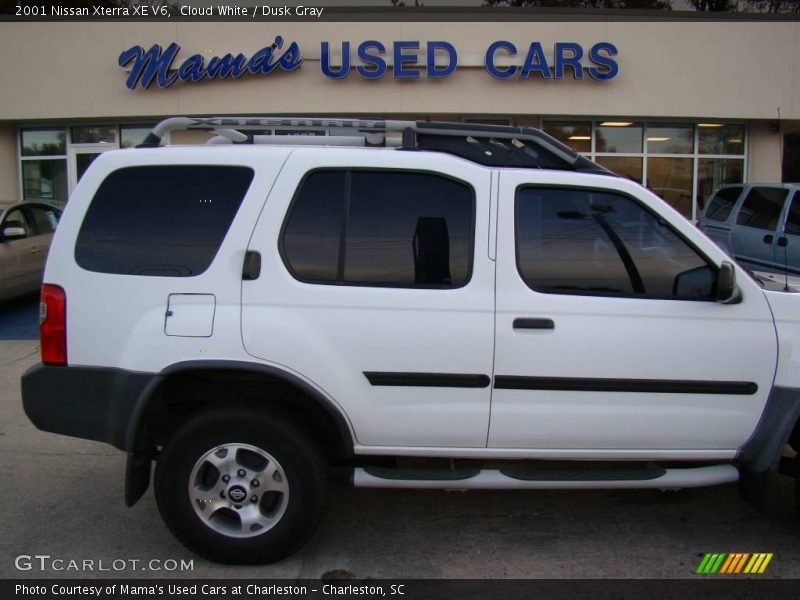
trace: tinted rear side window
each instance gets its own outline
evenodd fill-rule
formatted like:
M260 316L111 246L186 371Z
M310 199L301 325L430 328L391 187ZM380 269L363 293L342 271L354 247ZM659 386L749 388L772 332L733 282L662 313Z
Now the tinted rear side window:
M724 188L719 190L710 201L705 213L705 218L716 221L725 221L729 216L742 190L741 186L740 187Z
M116 274L179 277L195 276L205 271L213 260L248 189L253 177L253 169L236 166L216 166L175 165L132 167L118 170L110 174L99 187L85 217L77 239L75 254L76 262L83 268L91 271Z
M414 172L358 170L316 171L304 180L296 196L283 232L282 249L287 265L296 277L307 282L377 286L445 288L463 286L470 277L474 220L474 197L472 188L463 183L436 175Z
M770 230L776 229L787 193L787 189L758 187L750 190L743 204L737 217L737 224L761 229Z

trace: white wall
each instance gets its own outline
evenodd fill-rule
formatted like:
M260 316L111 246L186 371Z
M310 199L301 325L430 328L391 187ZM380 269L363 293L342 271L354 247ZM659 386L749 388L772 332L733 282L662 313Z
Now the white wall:
M4 123L0 123L0 207L19 201L19 178L16 141L16 127L12 124Z

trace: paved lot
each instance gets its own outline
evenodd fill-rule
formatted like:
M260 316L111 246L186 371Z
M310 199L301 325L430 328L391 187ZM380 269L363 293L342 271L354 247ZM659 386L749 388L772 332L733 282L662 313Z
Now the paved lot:
M156 572L131 569L93 575L130 577L317 578L339 569L360 578L500 578L607 577L691 578L703 552L775 552L765 577L800 578L800 526L790 506L790 481L776 492L770 513L757 512L739 499L734 486L676 492L472 492L400 491L359 490L340 485L332 487L324 523L304 550L279 564L260 567L231 567L212 564L193 556L171 537L158 516L151 492L131 510L123 505L124 456L110 446L38 432L26 419L20 405L18 377L38 359L36 341L0 342L0 482L0 577L86 577L86 573L46 570L16 571L15 556L42 554L67 560L103 559L108 567L112 560L194 559L194 572Z
M0 340L38 340L39 296L38 292L8 302L0 303Z

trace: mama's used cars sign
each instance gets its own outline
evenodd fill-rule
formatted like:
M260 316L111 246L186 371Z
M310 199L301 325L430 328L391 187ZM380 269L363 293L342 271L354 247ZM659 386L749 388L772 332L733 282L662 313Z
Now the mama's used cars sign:
M166 88L179 81L188 82L218 79L236 79L246 74L267 75L277 70L289 72L299 69L304 62L298 42L287 43L280 35L274 42L249 55L241 53L210 57L194 54L180 61L176 60L181 48L175 41L166 47L154 45L147 49L137 45L121 52L118 62L121 67L131 69L125 83L129 89L148 88L155 82L158 87ZM340 79L352 74L365 79L379 79L386 76L391 66L391 78L444 78L452 76L459 65L459 56L455 47L447 41L427 41L424 46L418 41L395 41L388 45L376 40L368 40L356 44L346 41L334 45L327 41L321 42L319 55L320 71L327 78ZM578 80L586 76L600 81L613 79L620 71L615 58L619 51L610 42L599 42L587 48L575 42L556 42L547 53L542 43L535 41L525 47L503 40L491 43L485 50L483 65L488 74L497 79L527 78L533 75L544 79L562 79L567 73Z

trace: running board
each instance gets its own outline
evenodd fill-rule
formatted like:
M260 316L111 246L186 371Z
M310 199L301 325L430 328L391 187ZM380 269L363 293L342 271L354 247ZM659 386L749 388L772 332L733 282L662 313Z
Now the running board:
M710 486L735 482L739 479L739 472L733 465L725 464L704 467L669 469L656 467L593 471L526 469L479 470L475 469L395 469L371 467L354 469L353 481L354 487L379 488L432 489L496 489L671 489Z

